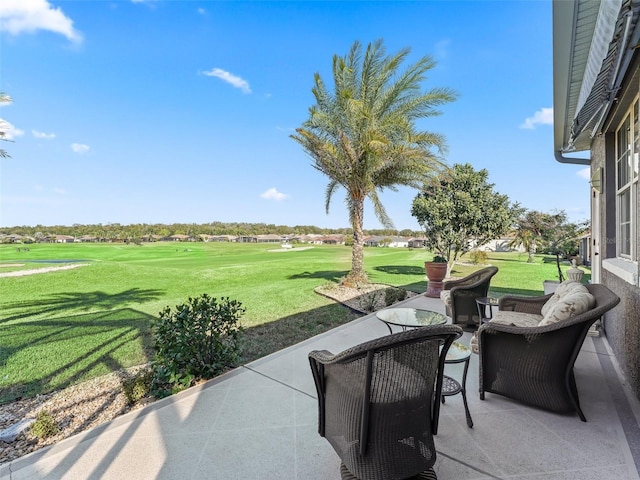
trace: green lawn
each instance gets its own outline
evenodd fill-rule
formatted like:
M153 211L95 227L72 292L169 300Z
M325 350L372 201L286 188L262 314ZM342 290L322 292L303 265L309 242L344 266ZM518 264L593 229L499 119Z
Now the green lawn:
M18 252L15 246L0 244L0 264L25 263L24 267L3 267L0 272L18 269L60 266L66 263L31 263L27 260L83 260L90 265L69 270L19 277L0 278L0 404L22 397L50 391L118 369L147 362L151 355L150 321L164 306L182 304L188 297L206 293L216 297L228 296L241 302L246 309L243 322L247 329L244 361L254 359L349 321L356 317L351 311L313 292L316 286L338 281L349 271L351 248L340 246L316 246L307 250L271 252L280 245L220 243L158 243L139 246L118 244L31 244L28 251ZM371 248L365 250L367 271L372 282L395 285L423 293L426 287L423 263L428 254L422 250ZM556 279L555 263L544 263L541 256L535 264L527 264L525 254L490 254L488 261L501 269L492 282L492 293L499 295L506 293L537 294L542 292L542 279ZM481 267L477 266L456 266L452 274L459 277Z

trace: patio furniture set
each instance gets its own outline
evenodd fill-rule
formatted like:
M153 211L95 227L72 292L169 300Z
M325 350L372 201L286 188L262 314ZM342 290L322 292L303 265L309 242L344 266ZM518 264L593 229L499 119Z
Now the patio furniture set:
M341 475L343 479L379 480L416 478L436 479L433 468L436 458L433 436L437 434L440 408L447 396L462 394L468 428L473 426L466 396L466 378L472 349L456 341L464 333L460 324L477 327L474 352L479 354L479 396L484 401L486 392L501 395L528 405L560 413L575 412L582 421L587 421L580 407L573 369L579 351L591 325L621 300L604 285L586 285L570 280L560 284L555 293L539 297L502 296L499 300L487 296L490 282L498 268L488 267L462 279L444 283L441 295L447 314L407 308L391 308L379 311L376 316L388 326L390 334L356 346L335 355L325 350L309 352L309 359L318 397L320 435L326 438L341 459ZM465 363L461 382L444 374L445 364ZM393 334L392 327L400 327L402 331Z

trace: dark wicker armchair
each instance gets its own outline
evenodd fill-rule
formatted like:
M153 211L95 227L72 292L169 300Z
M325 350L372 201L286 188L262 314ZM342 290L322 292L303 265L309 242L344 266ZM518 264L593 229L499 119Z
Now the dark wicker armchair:
M483 324L478 331L479 354L480 358L479 384L480 398L484 400L486 392L502 395L529 405L557 412L576 412L582 421L586 419L580 407L573 369L574 364L590 326L606 312L616 306L620 299L605 286L598 284L585 286L596 299L595 307L583 313L547 326L525 327L502 324L491 322ZM537 314L551 295L536 298L502 297L499 304L500 310Z
M461 327L450 325L438 325L415 329L383 337L359 345L335 355L327 351L313 351L308 354L318 395L319 413L319 433L328 440L342 461L341 470L343 479L381 480L404 479L422 474L422 478L436 478L431 470L436 458L433 436L437 431L445 355L452 342L462 334Z
M477 298L486 297L489 289L491 278L498 272L498 268L493 266L484 268L473 273L464 278L456 280L451 280L444 283L441 298L445 304L447 315L451 317L453 323L460 323L476 325L480 323L478 308L476 301Z

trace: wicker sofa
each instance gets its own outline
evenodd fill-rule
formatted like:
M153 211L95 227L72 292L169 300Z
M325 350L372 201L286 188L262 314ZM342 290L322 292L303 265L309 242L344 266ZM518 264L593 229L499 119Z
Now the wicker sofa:
M610 290L601 284L583 285L573 281L561 283L554 294L538 297L501 297L499 304L500 309L491 321L482 325L477 331L477 342L479 353L479 386L480 398L484 400L486 392L502 395L530 405L557 412L576 412L582 421L586 419L580 407L573 369L574 364L590 326L606 312L616 306L621 299ZM582 299L577 298L580 290L586 293Z

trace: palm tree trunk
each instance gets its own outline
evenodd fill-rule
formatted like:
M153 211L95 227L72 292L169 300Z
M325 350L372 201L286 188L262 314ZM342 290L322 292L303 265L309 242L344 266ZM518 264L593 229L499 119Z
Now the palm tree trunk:
M359 284L368 283L368 279L364 269L364 239L363 226L364 200L354 201L352 221L353 235L352 260L352 264L350 272L345 280L345 284L350 284L354 286Z
M531 242L531 243L528 250L528 258L527 262L530 263L534 263L535 259L534 255L537 249L537 247L536 242Z

